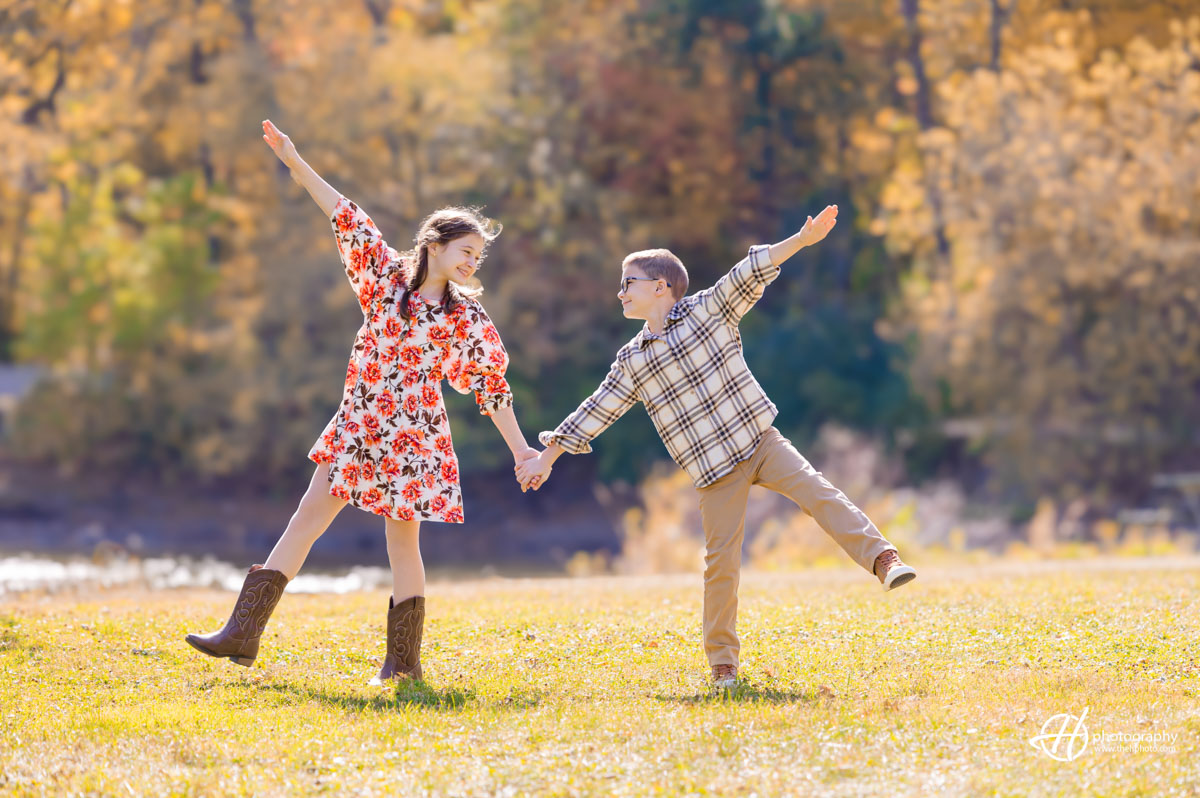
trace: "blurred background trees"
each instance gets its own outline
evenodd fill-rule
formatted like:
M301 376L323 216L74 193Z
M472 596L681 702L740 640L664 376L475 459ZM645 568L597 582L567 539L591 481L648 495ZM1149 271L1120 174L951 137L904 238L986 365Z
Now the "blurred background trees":
M615 350L638 329L619 315L614 296L622 255L651 245L673 248L690 268L693 291L712 283L755 243L781 239L827 203L840 204L840 224L824 243L796 257L742 326L748 361L782 411L778 424L804 447L830 421L883 440L904 463L909 481L948 475L978 494L1029 508L1041 497L1122 505L1143 499L1156 471L1196 467L1199 377L1200 16L1185 2L998 0L606 0L281 2L193 0L14 0L0 12L0 359L47 369L8 431L13 456L70 473L266 485L307 475L306 450L336 406L358 312L339 268L328 224L259 138L260 119L274 119L319 173L370 211L393 246L405 248L423 215L445 203L477 203L506 226L481 273L487 305L510 349L518 415L529 437L555 424L598 384ZM642 479L665 454L640 408L605 433L578 480ZM447 396L465 470L507 472L507 451L466 397Z

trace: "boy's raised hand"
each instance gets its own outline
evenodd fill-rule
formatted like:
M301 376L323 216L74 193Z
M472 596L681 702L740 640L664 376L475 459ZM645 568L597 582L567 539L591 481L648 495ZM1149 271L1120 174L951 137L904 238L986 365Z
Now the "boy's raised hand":
M829 205L824 208L815 219L810 215L800 233L801 246L808 246L824 239L836 224L838 209L836 205Z
M543 485L552 471L551 462L545 455L545 450L536 457L524 460L516 465L514 469L517 479L521 485L522 493L531 487L536 491Z

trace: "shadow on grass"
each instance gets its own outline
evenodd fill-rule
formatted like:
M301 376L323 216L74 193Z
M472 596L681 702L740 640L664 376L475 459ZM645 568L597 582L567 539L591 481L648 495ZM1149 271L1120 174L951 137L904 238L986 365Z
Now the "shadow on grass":
M507 696L496 698L480 698L475 690L451 687L437 689L423 681L408 680L380 689L374 696L350 692L342 693L318 687L281 683L231 683L226 686L239 686L258 691L266 695L285 696L304 701L316 702L348 711L388 712L417 707L443 711L455 711L483 706L498 709L526 709L541 704L542 696L536 693L525 693L515 690Z
M828 695L816 690L782 690L754 685L746 682L739 682L735 687L725 690L712 689L692 695L673 695L659 694L654 697L660 702L696 705L733 703L763 703L778 704L815 703L829 700Z

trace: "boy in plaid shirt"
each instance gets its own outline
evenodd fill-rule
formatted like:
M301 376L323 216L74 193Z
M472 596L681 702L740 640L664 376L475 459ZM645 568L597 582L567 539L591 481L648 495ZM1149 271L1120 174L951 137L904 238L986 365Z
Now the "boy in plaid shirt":
M772 424L778 411L750 372L743 357L738 322L780 272L780 265L803 247L821 241L836 223L836 204L809 218L800 232L773 246L758 246L712 287L687 297L688 276L682 262L665 248L632 253L624 259L619 299L626 317L646 320L642 330L620 350L601 386L552 432L541 432L538 440L547 447L539 457L524 461L515 468L523 489L543 485L556 458L564 452L580 454L591 452L590 442L636 403L642 402L673 459L688 473L697 488L707 547L703 615L704 647L717 688L731 687L737 679L739 643L735 628L745 513L749 487L758 483L791 499L809 514L858 564L876 575L886 591L911 581L915 575L866 515L806 460Z

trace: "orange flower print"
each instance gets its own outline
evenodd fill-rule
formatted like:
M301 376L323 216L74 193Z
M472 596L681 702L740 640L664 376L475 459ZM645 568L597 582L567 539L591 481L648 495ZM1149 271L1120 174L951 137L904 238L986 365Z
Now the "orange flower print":
M362 502L368 506L378 504L383 498L381 491L376 488L372 488L362 493Z
M507 359L505 353L501 350L493 350L489 356L489 363L495 368L500 369L504 367Z
M368 433L374 433L378 431L380 427L380 421L378 417L369 413L362 416L364 426Z
M428 489L432 489L435 487L437 478L435 473L429 472L425 474L423 479L425 487Z
M371 460L366 460L360 464L360 475L363 480L372 480L375 476L375 465Z
M355 421L351 419L346 421L344 427L345 432L351 435L357 434L360 430L360 425Z
M463 519L462 508L457 506L451 508L445 513L444 518L445 521L451 523L462 523Z
M400 345L396 343L391 343L383 351L381 357L386 364L394 364L399 360Z
M487 342L494 345L501 345L501 340L497 330L493 325L487 325L484 330L484 337Z
M416 416L420 408L420 398L414 393L410 393L405 396L404 403L405 412L410 416Z
M382 371L378 361L371 361L366 367L363 372L363 377L366 382L371 385L377 384L382 377Z
M443 480L451 484L458 484L458 471L456 463L448 461L442 463L441 470L441 475Z
M422 387L421 404L426 408L434 408L438 403L440 398L436 389L428 384Z
M429 329L428 334L429 340L439 346L444 346L449 343L451 336L450 331L445 327L441 325L435 325Z
M401 361L407 366L411 368L419 367L421 363L421 351L420 347L413 345L405 345L400 352Z
M378 339L373 333L368 332L362 337L361 341L363 353L368 356L374 353L378 347Z
M421 486L419 480L413 479L406 482L401 492L404 499L409 502L415 502L420 498L421 492Z
M448 435L439 435L435 440L435 447L437 451L445 455L451 454L453 453L452 444L452 438Z
M399 520L406 521L410 521L414 520L414 513L412 508L407 506L401 506L396 508Z
M368 280L363 282L358 293L358 300L361 306L365 308L371 307L373 298L375 293L375 282Z
M352 488L357 486L359 479L359 466L355 463L348 463L341 468L341 476L343 481Z
M376 410L385 418L391 417L395 413L397 406L397 402L395 397L390 390L385 389L380 392L376 398Z
M411 369L405 373L403 384L405 388L410 388L418 384L422 379L421 372L415 369Z
M400 464L396 459L386 454L380 462L380 470L389 477L393 477L400 473Z
M470 337L470 321L465 318L461 318L455 325L455 338L460 341L465 340Z
M358 369L355 363L351 361L348 366L345 381L345 386L349 388L353 388L357 381Z
M508 387L506 379L502 376L495 374L488 374L485 379L486 392L492 394L502 393L506 391Z
M419 446L422 439L418 430L411 428L401 428L395 435L393 439L394 443L394 447L398 453L403 453L414 447Z
M444 496L438 495L433 498L430 503L430 508L434 513L443 514L447 506L447 501Z
M399 318L395 316L389 316L384 324L384 334L389 338L399 338L403 331L403 324Z
M340 485L335 485L330 490L331 495L344 501L350 501L351 497L346 488Z

